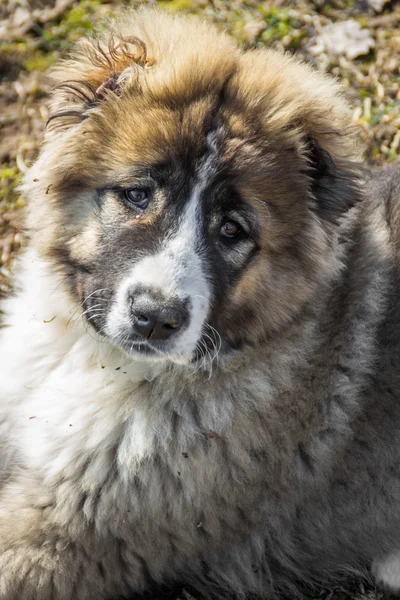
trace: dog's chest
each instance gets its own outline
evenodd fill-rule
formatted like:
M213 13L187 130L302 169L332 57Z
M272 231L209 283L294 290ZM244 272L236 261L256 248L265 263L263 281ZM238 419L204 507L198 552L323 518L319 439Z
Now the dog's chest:
M223 531L221 515L214 507L224 507L223 515L235 523L242 520L241 511L251 508L268 474L263 454L255 441L261 439L261 432L233 414L232 401L219 395L195 398L181 385L168 385L168 379L160 377L153 382L135 380L125 365L114 362L108 357L103 364L82 364L76 348L69 358L61 362L31 394L20 410L21 435L19 444L27 467L32 471L40 472L47 483L56 486L58 518L71 511L71 505L80 506L82 516L99 527L124 536L127 528L134 527L138 535L147 520L162 519L166 528L173 527L177 520L186 524L195 537L206 530ZM236 422L242 424L239 432Z
M98 465L95 459L83 465L79 478L80 489L84 489L83 513L87 521L96 523L96 528L109 532L114 537L130 540L132 534L145 550L149 542L147 533L155 527L154 536L161 547L167 547L172 538L183 547L195 548L213 538L215 544L234 543L247 527L253 527L263 510L260 498L268 476L265 454L256 455L250 443L242 439L240 445L234 434L230 437L187 425L178 415L164 413L163 417L149 426L146 415L135 412L123 435L109 451L97 455ZM103 473L101 481L98 473Z

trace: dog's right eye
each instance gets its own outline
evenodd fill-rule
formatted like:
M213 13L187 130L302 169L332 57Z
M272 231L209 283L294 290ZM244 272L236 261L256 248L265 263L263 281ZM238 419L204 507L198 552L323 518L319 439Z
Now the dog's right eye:
M151 193L149 189L137 188L130 188L132 189L127 189L123 192L128 203L133 205L143 210L149 205Z

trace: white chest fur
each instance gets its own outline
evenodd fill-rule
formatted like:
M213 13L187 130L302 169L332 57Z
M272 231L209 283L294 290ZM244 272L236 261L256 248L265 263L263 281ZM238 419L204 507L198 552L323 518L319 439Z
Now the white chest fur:
M129 429L129 452L121 439L121 459L135 462L151 453L153 442L153 430L142 422L145 418L139 400L141 382L154 378L163 367L159 365L130 360L86 329L80 317L80 307L72 305L47 271L45 265L34 256L25 255L21 277L24 285L22 292L7 302L7 316L0 343L1 362L0 367L0 437L5 444L15 447L22 454L28 468L42 469L51 477L73 468L74 462L88 453L96 453L96 448L106 449Z

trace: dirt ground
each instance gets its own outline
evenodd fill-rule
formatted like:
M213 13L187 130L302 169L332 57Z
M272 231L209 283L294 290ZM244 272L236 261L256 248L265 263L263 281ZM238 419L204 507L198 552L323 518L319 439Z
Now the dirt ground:
M274 46L296 54L314 65L316 69L328 72L343 82L353 106L353 120L365 145L364 159L373 168L385 163L397 161L400 142L400 5L386 0L333 0L258 1L220 0L170 0L150 3L160 5L169 10L180 10L203 15L229 31L246 46ZM9 277L12 271L13 258L23 243L23 223L25 199L18 194L18 185L22 176L37 155L48 114L46 103L49 86L46 80L46 70L76 39L96 26L104 16L114 12L120 2L101 0L0 0L0 296L10 291ZM312 597L327 600L377 600L383 597L378 591L368 590L356 582L343 587L322 590Z

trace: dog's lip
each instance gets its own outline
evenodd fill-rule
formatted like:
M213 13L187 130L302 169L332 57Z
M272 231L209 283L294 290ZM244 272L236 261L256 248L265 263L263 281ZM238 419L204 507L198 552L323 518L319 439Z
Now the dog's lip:
M162 354L156 351L148 345L144 344L124 344L122 347L124 351L130 355L137 355L137 354L141 355L150 356Z
M191 364L191 357L180 356L173 352L173 348L167 346L161 349L154 346L145 340L140 340L135 337L131 337L122 341L111 338L110 339L113 344L124 351L128 356L133 357L150 358L174 362L180 364Z
M167 358L169 353L164 349L158 348L151 344L146 340L142 340L135 337L129 337L129 338L117 344L119 346L127 353L130 355L137 355L158 356L162 357Z

